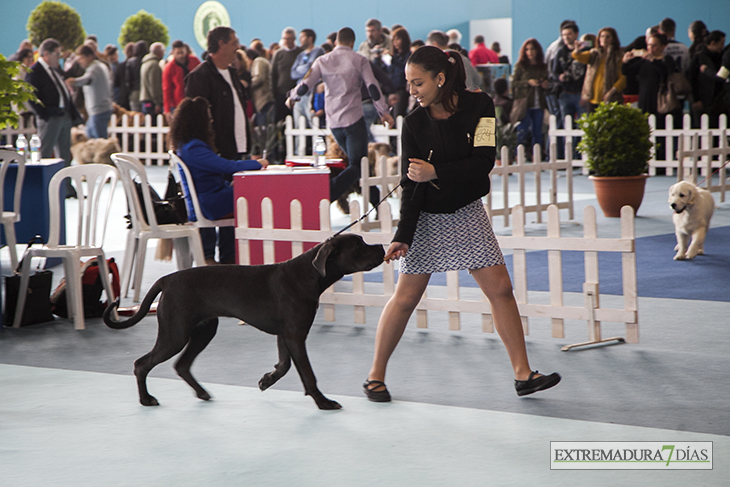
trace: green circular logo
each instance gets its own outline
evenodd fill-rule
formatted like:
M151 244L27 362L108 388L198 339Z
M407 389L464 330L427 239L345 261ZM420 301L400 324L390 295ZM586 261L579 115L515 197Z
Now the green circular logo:
M207 49L207 33L212 29L221 26L226 26L230 27L230 17L225 7L217 1L206 1L198 8L194 17L194 31L195 37L198 43L203 49Z

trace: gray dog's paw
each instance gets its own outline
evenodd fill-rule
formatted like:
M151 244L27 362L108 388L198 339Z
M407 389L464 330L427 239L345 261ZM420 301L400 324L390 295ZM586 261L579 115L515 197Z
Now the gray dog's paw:
M159 403L156 398L150 395L151 396L149 396L145 398L140 398L140 403L144 406L159 406Z
M273 385L278 380L274 376L274 372L271 372L264 374L258 383L260 390L264 391Z

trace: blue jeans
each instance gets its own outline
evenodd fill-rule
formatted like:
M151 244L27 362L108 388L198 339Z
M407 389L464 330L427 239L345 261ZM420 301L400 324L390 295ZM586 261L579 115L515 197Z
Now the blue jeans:
M560 114L560 108L558 100L558 96L554 94L546 94L545 96L547 108L549 113L558 117Z
M370 128L379 117L377 110L374 106L373 101L369 99L362 102L365 121L366 126L368 135L369 142L375 142L375 139L371 132Z
M270 111L274 106L273 102L269 102L256 113L255 118L255 125L258 127L266 126L268 123L268 116Z
M559 97L560 113L559 117L558 128L564 128L564 120L565 116L570 115L574 122L586 112L585 108L580 103L581 97L581 93L570 93L562 92ZM560 153L559 158L563 158L562 153L564 150L564 138L559 138L558 143ZM574 137L573 142L574 158L578 154L576 148L579 138Z
M337 143L347 155L348 159L348 165L346 169L330 181L330 201L335 201L342 195L347 193L352 185L360 179L361 167L361 162L362 158L367 156L368 150L368 131L364 117L348 127L332 128L331 131ZM377 203L379 199L379 191L377 187L373 186L370 191L370 197L373 204Z
M106 139L108 135L108 126L113 112L111 111L106 112L94 115L90 115L86 123L86 135L90 138L102 138Z
M525 116L518 126L517 129L517 141L518 145L524 145L526 140L526 134L528 130L531 132L532 138L532 145L537 144L541 144L541 150L544 151L543 136L543 121L544 115L542 109L534 108L528 108ZM526 149L526 155L532 155L532 146Z
M570 114L574 122L585 112L585 108L580 105L581 95L580 93L568 93L564 92L560 94L558 101L560 106L560 122L558 127L562 128L564 117Z
M203 248L204 256L207 259L215 257L216 246L218 246L219 252L219 263L235 263L235 227L213 227L211 228L199 228Z

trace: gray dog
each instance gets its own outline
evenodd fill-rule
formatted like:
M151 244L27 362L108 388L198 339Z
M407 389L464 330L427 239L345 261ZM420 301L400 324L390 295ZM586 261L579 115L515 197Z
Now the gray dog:
M191 268L162 277L152 287L143 300L138 311L126 321L113 321L111 314L119 300L105 310L104 321L110 328L123 329L135 325L147 314L156 296L162 292L157 308L158 330L157 340L152 350L135 361L134 371L137 381L141 405L154 406L159 402L147 391L146 378L151 369L185 349L175 364L176 371L195 391L198 398L209 401L210 395L192 376L190 369L195 358L210 342L216 334L219 317L232 317L240 319L260 330L277 336L279 360L273 371L264 375L259 382L260 390L266 390L287 373L292 359L304 386L305 394L312 397L320 409L341 409L340 404L325 397L316 386L316 379L308 358L305 342L315 317L321 293L346 274L370 270L383 263L384 251L381 245L367 245L360 236L346 233L335 237L286 262L271 265L251 266L228 265Z

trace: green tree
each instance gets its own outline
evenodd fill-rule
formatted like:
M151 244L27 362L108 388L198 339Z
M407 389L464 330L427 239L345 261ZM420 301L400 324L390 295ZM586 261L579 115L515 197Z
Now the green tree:
M20 63L6 60L6 58L0 53L0 129L10 126L17 127L19 118L18 112L14 107L28 101L36 100L36 96L33 92L33 87L28 83L24 81L16 79L19 71Z
M42 41L50 37L58 40L64 49L73 50L84 42L85 35L80 16L77 11L65 3L53 1L44 1L33 10L28 18L27 29L30 41L37 47Z
M146 41L149 45L155 42L160 42L167 46L169 42L169 36L167 28L163 22L152 15L141 9L139 12L127 18L121 28L118 41L120 46L123 46L130 42L136 42L142 40Z

